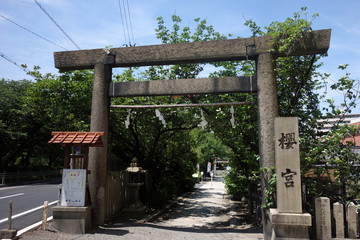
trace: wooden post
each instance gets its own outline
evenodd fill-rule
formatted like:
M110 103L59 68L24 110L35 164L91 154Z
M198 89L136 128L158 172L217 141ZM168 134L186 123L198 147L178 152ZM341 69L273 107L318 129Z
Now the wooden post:
M82 149L84 149L84 159L83 168L87 170L88 170L89 154L89 146L86 146ZM87 172L88 174L88 171Z
M16 175L16 183L19 183L19 177L20 173L18 169Z
M17 231L18 230L12 229L12 201L9 202L8 217L8 229L4 229L0 230L0 239L16 239Z
M44 204L42 218L42 229L45 230L46 230L47 223L48 209L48 201L45 201Z
M67 145L65 147L65 151L64 155L65 153L64 165L64 169L69 169L70 167L70 158L71 150L71 146Z
M12 201L9 201L8 217L8 230L11 230L12 228Z
M6 171L4 169L2 179L2 184L5 184L5 179Z

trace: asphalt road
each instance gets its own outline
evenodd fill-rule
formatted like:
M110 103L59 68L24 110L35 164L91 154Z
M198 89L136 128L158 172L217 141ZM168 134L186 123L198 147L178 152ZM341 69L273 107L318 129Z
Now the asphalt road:
M51 207L55 205L58 198L58 183L54 183L50 184L34 184L17 186L5 187L0 187L0 229L8 229L8 216L9 202L12 201L13 210L12 211L13 220L12 223L12 228L18 230L24 229L29 226L42 220L42 206L44 205L44 201L48 201L51 206L49 206L49 215L47 216L52 216Z

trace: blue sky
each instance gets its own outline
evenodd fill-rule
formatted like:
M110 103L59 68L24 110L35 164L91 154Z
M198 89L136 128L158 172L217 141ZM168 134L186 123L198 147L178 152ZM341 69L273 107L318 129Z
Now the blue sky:
M359 79L360 73L360 21L359 14L360 0L348 0L344 1L332 0L260 0L256 1L232 0L177 0L128 0L131 16L134 41L137 45L149 45L161 43L156 39L154 30L157 24L156 18L162 15L169 24L171 15L176 14L182 18L184 26L194 26L194 18L206 19L209 24L213 25L216 31L225 34L234 34L234 36L249 37L250 33L244 23L247 19L252 19L260 26L266 26L273 21L283 21L286 17L290 17L303 6L307 6L310 16L314 13L319 13L319 17L313 21L313 30L332 28L331 44L328 57L323 59L324 65L320 71L331 73L334 80L340 77L344 73L336 69L339 64L350 64L348 71L353 79ZM106 46L121 47L125 42L118 0L37 0L75 42L82 49L102 48ZM0 52L19 64L27 64L29 69L36 65L40 66L43 72L57 73L54 67L53 52L64 50L26 31L1 17L0 18ZM67 38L45 14L33 0L0 0L0 14L24 27L69 50L77 50L76 46ZM0 78L16 80L25 78L32 79L26 73L11 63L0 57Z

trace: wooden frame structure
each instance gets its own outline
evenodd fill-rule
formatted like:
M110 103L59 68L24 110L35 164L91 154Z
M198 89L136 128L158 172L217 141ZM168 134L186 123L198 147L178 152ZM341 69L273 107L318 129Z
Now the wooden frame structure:
M64 165L64 169L68 169L72 168L77 169L88 169L88 163L89 147L103 147L103 143L101 137L105 134L102 132L52 132L52 138L47 143L56 143L60 144L65 148ZM73 154L71 149L74 147L78 147L83 148L83 153Z

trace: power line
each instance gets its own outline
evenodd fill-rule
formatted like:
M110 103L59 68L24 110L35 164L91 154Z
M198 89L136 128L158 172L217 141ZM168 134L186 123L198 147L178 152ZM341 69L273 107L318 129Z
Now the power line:
M11 20L8 18L0 14L1 17L12 23L25 30L29 32L46 41L63 49L68 51L69 50L53 42L30 30Z
M6 60L12 63L24 71L25 71L28 75L30 71L24 66L20 65L8 57L4 54L0 52L0 56L4 58Z
M133 44L135 42L134 39L133 30L131 18L129 7L129 3L128 0L126 0L127 2L127 7L129 19L130 27L132 38Z
M118 4L120 13L121 19L123 30L124 38L126 44L128 42L127 39L125 27L124 22L122 11L120 0L118 0Z
M118 0L118 4L120 12L121 19L123 30L123 32L126 44L125 43L126 47L128 42L130 47L131 45L132 47L132 41L134 44L134 39L132 23L131 18L130 9L128 0L121 0L123 1Z
M130 46L131 46L131 42L129 30L128 19L126 12L126 9L125 2L126 1L122 0L124 13L125 17L125 21L127 32L128 37Z
M35 2L39 7L53 22L64 34L79 50L81 50L80 48L74 41L64 30L54 19L40 4L37 0L34 0Z

